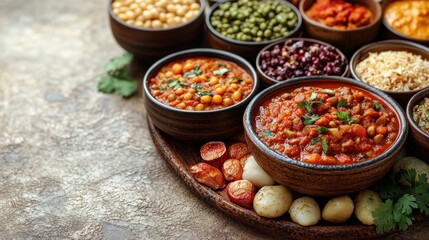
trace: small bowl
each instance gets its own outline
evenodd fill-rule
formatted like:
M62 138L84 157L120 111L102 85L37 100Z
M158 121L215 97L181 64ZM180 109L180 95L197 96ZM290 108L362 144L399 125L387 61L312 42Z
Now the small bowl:
M271 49L276 45L285 43L285 42L290 40L293 41L303 40L305 45L306 44L311 44L316 43L322 45L328 46L334 48L337 54L341 56L344 63L343 68L344 66L344 70L343 73L339 76L344 77L348 77L349 75L349 69L347 57L337 48L327 43L313 39L305 38L289 38L289 39L277 41L263 48L258 54L256 60L256 68L258 75L259 76L261 80L261 84L265 87L266 87L270 86L279 82L287 81L289 78L280 81L275 79L274 78L269 76L263 71L261 67L262 61L262 55L266 50Z
M350 61L350 66L351 76L355 79L361 81L361 80L357 75L355 69L358 64L363 60L368 57L370 52L379 52L392 50L393 51L405 51L410 52L414 54L421 55L425 59L429 61L429 49L419 44L407 41L399 40L387 40L383 41L377 42L364 46L355 52ZM417 90L402 92L397 92L393 91L381 90L390 95L394 99L405 109L407 104L411 97L422 89Z
M243 127L241 123L244 111L247 105L253 97L257 94L259 86L259 81L256 72L248 61L234 54L218 50L200 48L202 49L191 49L171 54L161 59L151 66L146 73L143 80L143 99L146 110L154 125L161 130L171 136L181 140L198 141L205 141L225 139L242 131ZM175 108L160 102L152 95L149 86L150 79L157 74L160 69L172 61L191 57L211 57L226 60L233 62L246 71L253 79L253 87L250 93L246 98L235 104L224 108L215 110L193 111Z
M298 37L301 33L302 19L301 15L299 11L294 5L289 2L282 0L276 0L291 8L298 18L298 22L295 28L286 35L280 38L275 39L267 41L256 42L252 42L240 41L226 37L215 30L211 24L210 20L213 13L222 3L217 3L212 6L209 11L206 15L205 22L205 26L207 34L207 41L208 45L212 48L218 49L234 53L241 56L245 58L251 62L254 62L256 56L261 49L267 45L280 39L285 39L291 37Z
M387 22L385 18L385 10L388 5L393 2L397 1L399 0L384 0L382 4L383 20L382 18L383 30L383 37L386 39L397 39L410 41L418 43L429 47L429 39L421 39L406 35L396 30L390 25Z
M264 90L255 97L249 104L245 112L243 120L244 126L244 134L250 150L261 167L277 182L297 192L314 196L334 196L347 194L367 188L379 180L387 173L394 163L404 144L408 131L407 121L404 113L401 107L387 95L373 87L349 78L326 76L315 76L294 79L274 85ZM282 92L305 86L320 86L348 86L356 88L372 96L387 105L394 113L398 120L398 135L392 145L383 153L376 157L366 161L357 163L342 165L329 165L311 164L295 160L277 152L270 148L259 139L254 129L255 117L259 108L265 101Z
M346 1L354 4L359 4L364 6L370 10L374 14L374 18L373 22L366 26L351 30L345 30L335 29L318 22L307 16L306 12L317 0L301 0L300 2L299 9L301 13L306 31L309 37L323 41L336 46L346 54L350 54L361 46L372 42L376 39L381 22L382 11L379 2L372 0L354 0Z
M421 102L425 97L429 97L429 89L425 89L416 94L412 97L407 105L406 110L406 114L407 118L410 128L410 133L407 142L407 146L408 150L418 157L427 162L429 162L428 155L429 157L429 134L420 129L420 128L417 124L413 119L413 107Z
M113 1L109 1L108 10L111 30L114 37L120 46L132 54L141 61L145 62L152 63L162 57L175 52L193 47L199 44L199 43L203 37L204 17L204 13L206 6L206 0L199 0L200 6L200 10L198 14L189 21L184 23L167 28L161 28L157 29L140 27L126 23L120 19L113 13L112 6Z

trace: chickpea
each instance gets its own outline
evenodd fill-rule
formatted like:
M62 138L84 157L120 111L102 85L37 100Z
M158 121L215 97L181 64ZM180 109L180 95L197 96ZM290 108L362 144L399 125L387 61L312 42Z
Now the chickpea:
M120 2L113 2L112 4L112 8L120 8L122 5L122 3Z
M181 74L183 69L181 64L180 64L177 63L173 65L172 70L174 74Z
M143 17L147 20L151 20L152 18L152 13L148 10L144 10L142 13Z
M193 69L194 69L195 66L191 63L190 64L189 62L185 64L184 67L184 71L187 72Z
M223 101L223 105L226 106L231 106L233 104L233 100L230 98L224 98Z
M212 85L215 85L219 83L219 79L217 77L213 76L214 77L211 77L209 82L211 86Z
M212 99L212 103L218 105L222 104L222 96L218 95L214 95Z
M193 94L189 92L187 92L184 96L184 100L189 100L193 98Z
M177 97L173 94L169 94L167 98L168 101L171 102L175 100L176 98Z
M194 2L194 4L193 2L190 6L190 9L195 10L199 10L200 9L200 5L199 4Z
M374 141L375 143L379 144L383 141L384 137L382 134L377 134L376 136L375 134Z
M236 83L232 83L230 86L231 89L236 90L239 88L237 84Z
M192 94L195 94L196 93L196 89L192 88L188 89L188 92Z
M177 95L182 95L184 93L184 89L181 87L177 89L176 88L175 93Z
M233 99L237 101L241 100L242 96L242 92L239 90L238 90L234 92L232 98L233 96Z
M196 105L195 109L199 111L205 110L204 109L204 105L200 103L201 104Z
M180 109L185 109L186 108L186 104L183 102L180 103L175 106Z
M213 98L209 95L204 95L203 97L202 95L200 99L201 103L207 104L211 103L212 99Z
M173 75L173 72L169 71L165 73L165 77L169 78L173 77L174 73Z
M128 16L125 14L122 13L117 16L121 19L121 20L126 21L128 20Z
M223 95L225 93L225 89L221 87L217 87L215 90L216 94L221 95Z
M128 19L131 19L135 18L135 13L133 11L129 10L125 13L127 15Z

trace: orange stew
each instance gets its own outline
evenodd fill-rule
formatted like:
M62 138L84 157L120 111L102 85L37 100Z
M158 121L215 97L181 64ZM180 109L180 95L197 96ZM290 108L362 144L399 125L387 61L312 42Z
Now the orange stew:
M159 101L170 106L181 109L201 111L219 109L230 106L239 102L246 98L252 90L253 86L253 79L246 71L233 62L216 58L198 57L194 57L171 62L161 68L161 69L150 81L150 90L152 95Z
M255 119L255 128L259 138L270 148L293 159L313 164L338 165L356 163L369 160L379 155L388 149L398 136L399 127L397 118L393 111L383 102L363 91L354 88L329 85L318 87L301 87L289 92L283 92L263 103Z
M346 30L347 29L354 29L368 25L373 21L373 15L371 11L362 5L349 3L342 0L318 0L312 6L306 13L309 17L318 22L333 28Z

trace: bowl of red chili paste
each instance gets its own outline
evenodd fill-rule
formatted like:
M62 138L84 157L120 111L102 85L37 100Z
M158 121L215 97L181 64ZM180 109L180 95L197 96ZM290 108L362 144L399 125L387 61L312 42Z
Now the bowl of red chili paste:
M148 115L156 127L169 135L182 140L201 141L217 140L227 138L242 131L242 116L247 105L257 93L259 85L257 75L251 64L239 56L228 52L218 50L201 48L187 50L168 55L151 66L143 78L144 103Z
M360 190L368 187L383 177L391 167L404 144L408 131L407 122L402 108L389 96L373 87L348 78L329 76L295 78L275 85L261 92L249 104L244 115L244 131L247 142L258 163L278 182L291 189L301 193L319 196L331 196L345 194Z

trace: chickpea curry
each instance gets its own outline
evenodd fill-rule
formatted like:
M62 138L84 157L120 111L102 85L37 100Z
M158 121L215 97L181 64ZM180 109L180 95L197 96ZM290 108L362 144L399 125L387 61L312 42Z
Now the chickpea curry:
M399 126L397 116L386 104L368 93L352 87L344 87L331 84L320 84L319 87L300 87L287 92L283 92L264 102L260 107L255 119L254 126L259 138L269 147L277 152L299 161L313 164L336 165L351 164L369 160L383 153L391 146L398 136Z
M251 92L253 88L254 82L251 76L242 68L236 64L230 61L217 58L199 57L192 57L194 58L181 59L173 61L162 67L159 72L150 79L149 85L151 93L157 100L167 105L180 109L194 111L201 111L221 109L238 103L247 97Z

